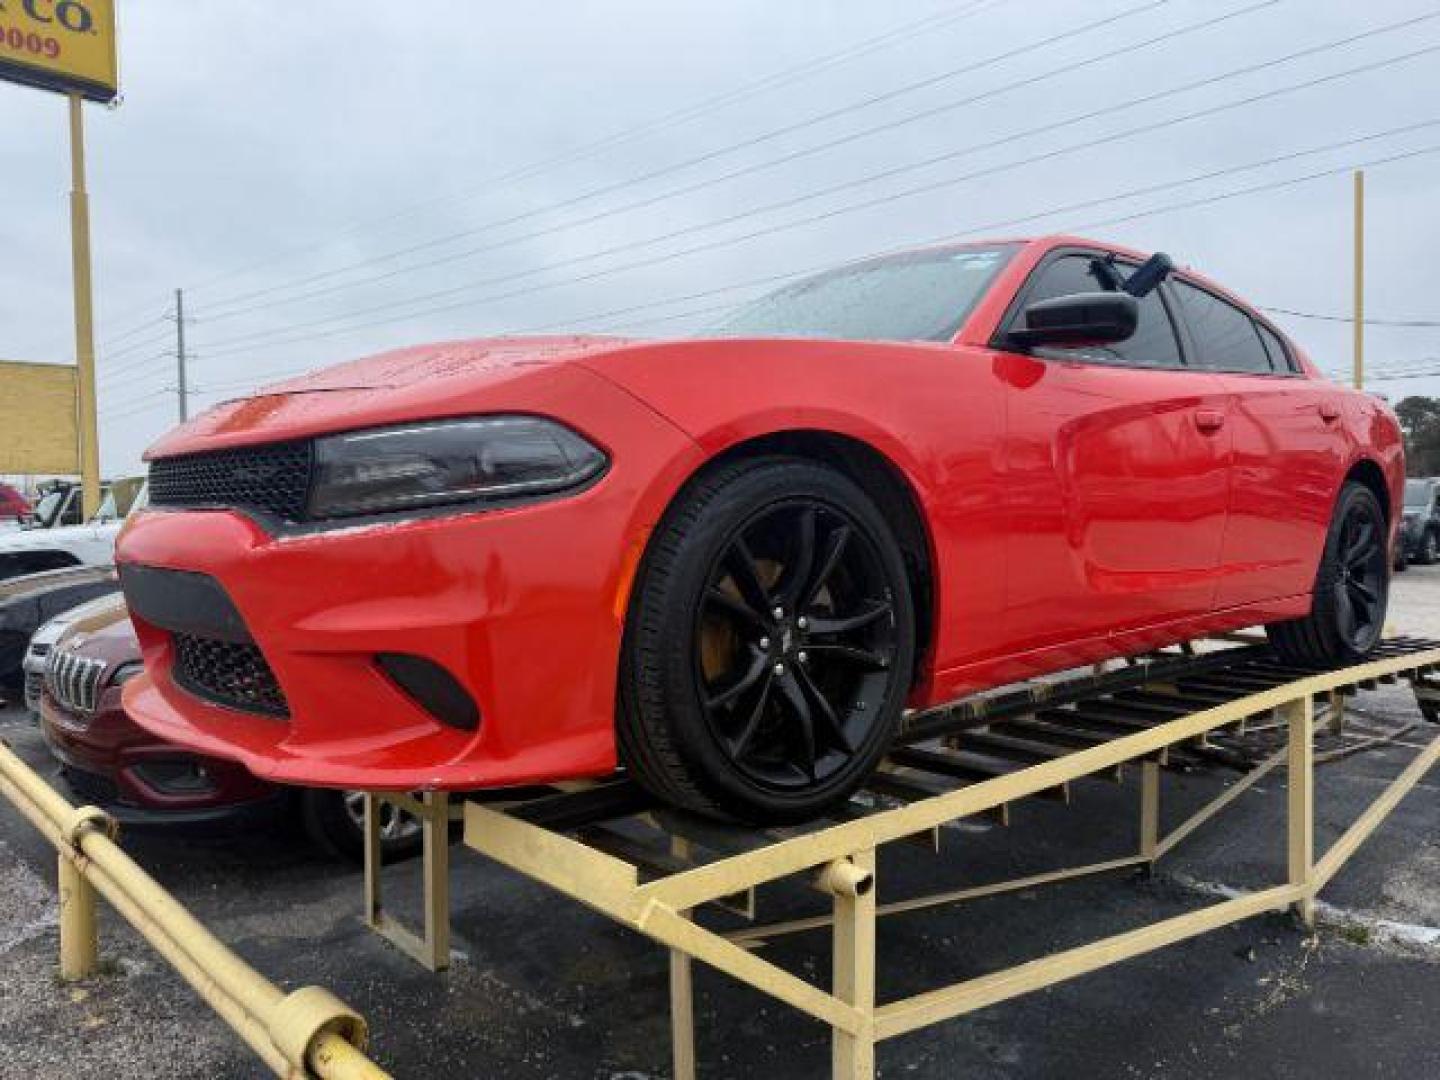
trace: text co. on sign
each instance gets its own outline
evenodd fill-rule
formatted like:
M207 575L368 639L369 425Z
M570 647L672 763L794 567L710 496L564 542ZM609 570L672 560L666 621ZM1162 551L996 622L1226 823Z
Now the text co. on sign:
M114 0L0 0L0 78L63 93L78 94L92 101L109 102L118 94L118 81Z

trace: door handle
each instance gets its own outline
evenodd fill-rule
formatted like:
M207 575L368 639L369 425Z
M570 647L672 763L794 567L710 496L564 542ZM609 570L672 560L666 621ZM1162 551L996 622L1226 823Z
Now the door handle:
M1202 433L1212 433L1221 429L1225 422L1225 414L1222 410L1216 409L1202 408L1196 410L1194 415L1196 426Z
M1318 410L1322 420L1327 423L1331 423L1337 420L1340 416L1341 411L1339 405L1332 401L1322 401L1318 406Z

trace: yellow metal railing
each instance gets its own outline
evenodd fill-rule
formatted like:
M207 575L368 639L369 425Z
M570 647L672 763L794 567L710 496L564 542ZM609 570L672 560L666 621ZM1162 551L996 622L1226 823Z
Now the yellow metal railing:
M60 971L62 979L85 978L94 972L97 957L96 898L102 895L171 965L279 1077L317 1077L327 1080L384 1080L388 1075L363 1054L368 1032L363 1019L327 990L310 986L286 994L225 946L114 842L114 821L97 808L73 806L0 742L0 791L59 851Z

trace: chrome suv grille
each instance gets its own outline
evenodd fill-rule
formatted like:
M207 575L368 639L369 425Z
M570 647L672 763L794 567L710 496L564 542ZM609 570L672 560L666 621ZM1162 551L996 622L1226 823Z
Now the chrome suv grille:
M232 642L175 632L173 636L175 645L174 679L179 685L196 696L222 706L280 717L289 717L288 704L272 670L258 647L249 643Z
M152 505L185 508L217 508L262 511L291 524L305 520L312 470L311 443L293 442L161 458L152 462L149 469L149 500Z
M87 714L93 713L98 704L102 677L106 668L105 662L99 659L84 657L61 650L52 652L48 658L45 678L47 690L58 705L69 711Z

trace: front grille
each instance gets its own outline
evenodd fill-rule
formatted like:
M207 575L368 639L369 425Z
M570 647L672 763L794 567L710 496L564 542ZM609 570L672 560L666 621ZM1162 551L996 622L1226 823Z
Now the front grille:
M48 658L45 677L47 689L55 702L68 711L85 714L93 713L98 703L102 677L107 666L102 660L80 656L66 651L55 651Z
M288 718L288 704L272 670L258 647L253 644L225 641L176 632L173 636L175 647L174 677L177 684L198 697L216 704L245 711Z
M162 458L152 461L149 470L149 500L152 505L185 508L219 508L262 511L291 524L305 519L312 472L311 443L293 442Z

